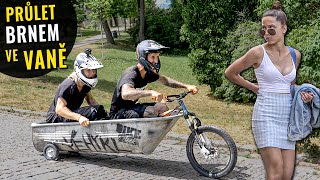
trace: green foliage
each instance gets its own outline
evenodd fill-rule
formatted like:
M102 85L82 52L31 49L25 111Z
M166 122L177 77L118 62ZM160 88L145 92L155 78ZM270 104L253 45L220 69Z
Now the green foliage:
M84 20L85 22L86 16L84 8L84 0L74 0L73 2L73 6L74 6L77 17L77 23L79 24L83 22Z
M244 22L239 24L235 30L235 31L229 33L225 40L229 50L232 57L232 62L229 61L225 63L225 67L229 66L233 62L245 54L249 50L253 47L259 44L263 43L263 39L259 36L258 31L260 28L260 24L255 22ZM223 76L222 84L218 87L214 93L215 96L222 98L229 101L246 102L251 102L256 98L255 94L248 90L232 83L227 79ZM252 68L246 70L241 74L243 77L251 82L257 83L254 72ZM225 72L223 68L221 74Z
M151 39L156 41L166 46L171 47L168 53L173 54L183 54L188 48L189 44L185 42L181 42L180 37L180 29L182 25L183 21L181 14L181 10L180 5L182 5L175 1L173 1L171 8L167 9L161 9L157 7L153 4L146 4L145 27L145 39ZM131 28L128 32L132 38L134 42L137 38L139 30L139 23L137 25Z
M320 129L316 129L315 131L306 138L298 142L301 146L298 146L298 150L303 152L309 157L307 158L311 158L311 160L313 160L317 161L318 158L319 160L320 154L320 149L319 145L311 141L311 140L315 141L316 140L320 137Z
M320 45L319 41L320 37L320 21L316 19L311 25L307 26L301 26L301 28L295 29L291 31L288 35L287 40L287 44L291 45L300 51L302 55L301 65L300 66L297 79L299 84L306 82L308 82L319 87L320 85Z
M246 7L255 8L254 2L250 1L225 0L211 1L203 0L199 1L185 0L183 4L183 8L182 15L184 19L184 24L181 29L182 34L184 39L190 43L191 52L189 55L191 67L199 82L210 85L212 92L221 85L224 76L223 72L231 58L231 51L226 43L225 38L228 32L233 29L238 21L243 21L249 17L256 17L252 16L252 11Z
M274 0L258 0L258 4L256 9L254 11L257 15L260 19L266 11L271 9L272 7L272 3L273 5Z
M120 16L124 18L135 17L136 17L137 13L136 11L137 9L137 1L135 0L120 0L123 1L122 8L122 9L119 13Z
M287 15L289 21L289 25L292 29L300 27L305 25L309 25L313 23L313 21L319 19L320 17L320 1L318 0L285 0L283 1L284 11Z
M95 20L106 20L113 16L112 15L111 7L112 0L87 0L86 4L87 6L92 12L90 15L91 18Z

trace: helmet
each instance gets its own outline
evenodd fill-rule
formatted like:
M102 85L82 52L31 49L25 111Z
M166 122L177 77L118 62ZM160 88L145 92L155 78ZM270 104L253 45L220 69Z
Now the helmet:
M74 69L78 77L83 83L91 88L96 86L96 85L98 81L98 77L96 76L93 78L89 78L83 73L83 69L98 69L103 67L103 65L92 55L91 54L91 49L86 49L85 53L82 53L78 54L75 60L74 65Z
M147 54L150 53L160 53L164 50L169 48L170 47L166 47L152 40L145 40L143 41L142 41L137 45L136 52L137 59L140 64L142 64L147 72L153 72L153 70L154 68L157 72L158 73L160 69L160 60L159 58L159 63L154 66L147 60Z

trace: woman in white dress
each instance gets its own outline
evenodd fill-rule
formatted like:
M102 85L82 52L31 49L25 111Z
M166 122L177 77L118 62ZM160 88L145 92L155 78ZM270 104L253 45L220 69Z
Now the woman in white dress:
M290 180L293 176L295 160L295 141L290 141L287 136L287 131L289 120L289 116L292 103L292 98L290 94L290 85L295 83L296 75L296 71L300 63L301 55L299 51L292 49L295 58L291 56L289 47L284 44L284 38L287 31L287 19L285 14L281 9L280 1L276 1L273 5L272 10L265 12L262 18L262 28L259 33L264 37L266 43L256 46L250 49L245 55L238 59L227 68L225 72L226 77L232 82L250 90L257 94L257 99L255 103L252 118L252 129L256 144L260 151L266 173L266 179L273 179ZM258 85L250 82L241 77L240 73L244 70L253 66L258 83ZM302 100L307 103L313 98L312 94L302 93Z

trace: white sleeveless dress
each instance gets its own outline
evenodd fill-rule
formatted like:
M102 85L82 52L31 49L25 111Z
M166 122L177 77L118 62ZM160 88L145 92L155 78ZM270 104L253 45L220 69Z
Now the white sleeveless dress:
M263 51L263 59L259 67L254 70L258 81L259 89L256 102L255 103L252 116L252 128L254 137L258 148L271 147L275 147L283 149L288 149L295 150L295 141L291 141L288 139L287 132L291 107L292 103L292 97L290 93L290 88L291 82L295 79L296 75L296 69L293 61L293 69L290 73L286 75L282 75L280 72L272 62L265 50L261 44Z

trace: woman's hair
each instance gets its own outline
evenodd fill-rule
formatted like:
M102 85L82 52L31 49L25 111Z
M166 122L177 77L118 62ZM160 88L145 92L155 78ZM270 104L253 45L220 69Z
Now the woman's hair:
M276 20L280 22L281 22L282 25L287 25L287 19L286 15L282 10L282 6L280 1L275 1L272 6L272 9L267 11L263 14L262 18L265 17L269 16L276 17Z

